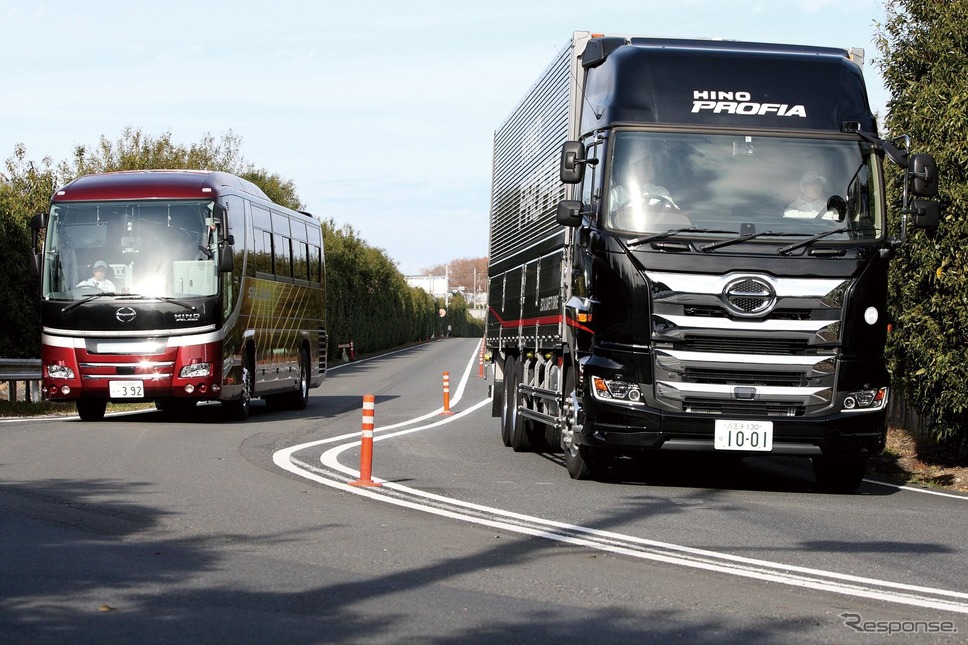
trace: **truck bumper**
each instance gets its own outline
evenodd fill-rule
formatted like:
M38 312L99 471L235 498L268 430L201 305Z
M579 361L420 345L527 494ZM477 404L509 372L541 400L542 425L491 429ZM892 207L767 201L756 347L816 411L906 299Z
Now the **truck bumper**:
M612 449L618 451L659 450L714 451L714 429L717 416L674 414L640 407L604 405L596 401L585 401L584 413L585 419L584 428L577 438L580 445ZM886 409L870 412L838 413L823 417L803 418L775 417L754 420L760 421L767 420L773 422L773 446L771 452L752 452L739 454L761 455L846 456L864 456L877 454L884 448L886 437Z

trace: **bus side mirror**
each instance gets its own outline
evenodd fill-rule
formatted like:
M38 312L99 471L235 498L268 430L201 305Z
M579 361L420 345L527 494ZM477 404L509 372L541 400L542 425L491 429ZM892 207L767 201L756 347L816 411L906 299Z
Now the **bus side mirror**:
M37 251L38 244L40 237L40 232L47 227L48 221L48 213L38 213L30 219L30 227L32 231L32 252L29 261L29 267L32 275L36 277L40 277L42 273L42 252Z
M579 141L566 141L562 146L560 169L560 179L563 183L570 184L576 184L581 182L583 178L585 157L584 156L584 147Z
M231 236L227 236L222 246L219 256L219 271L222 273L231 273L234 269L234 238Z
M937 195L938 191L938 178L936 162L932 155L926 154L916 154L911 157L909 166L912 179L912 184L911 189L914 195L921 197L933 197Z

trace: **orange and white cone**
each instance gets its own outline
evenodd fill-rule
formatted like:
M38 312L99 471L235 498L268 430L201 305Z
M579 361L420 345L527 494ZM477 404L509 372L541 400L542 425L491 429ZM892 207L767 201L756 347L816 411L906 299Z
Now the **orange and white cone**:
M360 462L360 479L349 482L351 486L378 487L383 484L373 481L371 476L372 468L373 438L374 425L375 397L371 395L364 395L363 400L362 428Z

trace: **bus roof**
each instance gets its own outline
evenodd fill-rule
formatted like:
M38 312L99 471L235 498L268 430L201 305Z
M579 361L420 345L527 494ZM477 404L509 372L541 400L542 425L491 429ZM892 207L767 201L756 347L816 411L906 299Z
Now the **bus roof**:
M270 201L263 191L251 182L226 172L199 170L135 170L93 174L79 177L57 191L53 197L53 201L77 201L151 199L202 199L211 198L219 194L227 187Z

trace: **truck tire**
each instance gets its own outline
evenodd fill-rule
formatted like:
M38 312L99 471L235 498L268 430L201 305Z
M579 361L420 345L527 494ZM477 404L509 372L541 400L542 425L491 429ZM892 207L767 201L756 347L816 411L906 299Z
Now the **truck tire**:
M813 470L820 490L827 493L846 494L854 492L861 483L866 472L868 457L844 457L820 456L813 458Z
M508 448L511 444L511 411L510 407L515 398L509 389L512 385L513 378L510 376L514 372L515 364L515 360L513 356L509 356L505 362L504 369L503 394L501 398L501 435L502 441Z
M508 428L510 436L510 446L514 452L524 452L532 450L532 442L530 434L530 422L518 413L518 407L522 401L519 392L519 386L521 382L523 373L523 364L515 359L510 379L506 374L506 379L510 384L506 393L506 397L509 402L509 419Z
M89 422L94 421L99 421L103 419L106 409L106 400L90 399L77 399L76 404L77 411L81 420Z
M565 465L571 478L576 480L603 479L607 468L607 461L598 457L593 450L585 446L578 445L575 441L575 435L581 429L578 423L577 411L573 402L573 392L575 388L575 380L573 370L567 369L564 384L564 407L562 414L564 421L564 428L560 431L562 449Z

